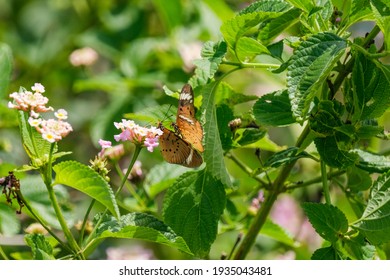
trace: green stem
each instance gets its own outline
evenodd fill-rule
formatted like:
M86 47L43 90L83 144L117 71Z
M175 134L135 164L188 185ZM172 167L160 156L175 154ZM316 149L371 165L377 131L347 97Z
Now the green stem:
M257 236L265 222L269 214L271 209L277 198L280 193L284 191L285 187L285 183L291 171L294 166L296 161L294 161L289 164L285 165L281 170L274 182L272 188L261 207L254 218L254 219L249 228L248 231L239 247L234 255L234 259L239 260L245 258L249 252L255 241ZM309 135L310 129L307 124L296 143L296 146L299 147L303 144L305 139Z
M143 200L132 187L133 186L129 186L128 189L130 193L136 200L141 206L141 207L145 208L146 206ZM123 178L122 172L118 164L115 164L115 168L118 174L120 174L120 177L122 181L125 185L128 184L128 180L124 180L124 178L128 178L129 175L131 171L131 168L129 173L129 169L128 168L127 177L126 174Z
M0 255L3 259L4 260L9 260L9 259L3 250L1 246L0 247Z
M278 64L260 63L250 63L238 62L225 60L221 63L223 64L232 66L236 66L240 68L252 68L259 69L270 68L277 69L281 66Z
M88 220L89 215L96 201L97 200L93 199L90 204L84 216L83 222L80 229L79 244L81 245L83 241L86 227Z
M251 169L239 160L234 154L230 153L229 153L225 155L230 159L239 167L246 173L250 176L256 180L261 184L264 186L268 186L269 184L260 178L256 177L258 176L253 176L253 170Z
M324 161L322 159L320 164L321 166L321 175L323 188L326 204L330 205L331 203L330 192L328 183L327 172L326 165Z
M63 215L56 196L54 190L52 183L52 155L54 151L55 144L53 143L50 150L48 164L41 168L43 179L49 194L50 199L60 225L72 251L76 253L77 257L81 259L85 258L79 253L80 249L76 241L69 228Z
M301 183L297 183L290 185L285 189L287 190L293 190L299 188L307 187L308 186L322 182L323 179L322 176L320 176L318 177ZM330 180L343 174L347 171L343 170L339 170L328 174L327 176L328 180Z
M46 223L35 211L24 197L20 191L19 190L17 194L25 206L29 211L34 218L44 227L46 231L58 241L63 247L65 249L69 252L72 252L72 249L65 243L48 227Z
M126 172L126 173L122 179L121 183L117 190L115 194L116 198L123 188L134 165L142 149L142 145L137 145L136 144L134 153L131 161ZM87 245L83 248L84 252L88 247L92 246L95 240L94 238L95 233L99 226L102 222L104 217L108 210L107 207L103 212L99 219L96 223L93 230L89 236L85 243Z

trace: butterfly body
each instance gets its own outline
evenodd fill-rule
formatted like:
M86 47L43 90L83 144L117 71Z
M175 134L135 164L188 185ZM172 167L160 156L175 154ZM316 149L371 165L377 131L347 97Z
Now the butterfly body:
M201 165L203 161L201 154L204 150L202 143L203 131L201 124L195 117L194 96L193 91L190 85L185 84L180 94L176 122L172 124L174 131L167 130L160 122L157 126L163 131L163 135L159 139L162 155L167 162L176 164L180 164L187 167L197 167Z
M193 91L190 85L186 84L183 88L180 94L179 99L179 104L177 114L176 123L174 126L176 132L181 135L184 140L190 143L196 149L200 152L203 152L204 150L202 142L203 134L203 130L201 125L199 121L195 118L194 95Z

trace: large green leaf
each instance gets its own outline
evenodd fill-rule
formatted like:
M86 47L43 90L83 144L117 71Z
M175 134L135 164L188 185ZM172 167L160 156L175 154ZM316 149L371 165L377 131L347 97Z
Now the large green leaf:
M336 207L332 205L316 203L310 203L306 202L302 206L310 222L313 226L317 233L323 238L331 242L336 242L339 238L340 234L346 233L348 229L348 222L343 212Z
M62 184L71 187L80 191L86 194L99 202L105 206L111 213L117 217L119 217L119 210L112 190L107 182L96 172L87 166L75 161L66 161L58 164L53 167L53 169L56 173L55 180L54 184Z
M196 172L189 172L184 174L169 188L164 200L163 214L165 223L169 225L178 235L182 236L193 253L198 256L203 256L207 255L214 240L215 240L218 230L218 221L224 209L226 201L225 193L223 184L209 173L204 170Z
M371 243L375 245L384 243L390 241L390 172L387 172L379 177L374 183L372 189L370 198L368 201L367 206L361 218L354 223L353 227L359 230Z
M272 126L283 126L291 124L295 122L295 121L292 115L290 102L287 90L283 90L267 94L263 96L254 104L253 109L253 113L256 119L256 121L263 125Z
M354 121L371 119L379 117L387 110L390 105L390 84L381 68L377 67L375 63L368 59L363 54L358 54L354 66L352 74L352 79L354 95L354 107L355 111L353 117Z
M6 96L9 82L11 77L13 62L12 53L11 48L7 45L3 43L0 43L0 98L4 98Z
M318 90L326 79L340 57L343 53L347 46L346 41L332 33L326 32L313 35L314 36L310 37L299 46L291 58L291 62L287 69L287 84L293 116L297 119L298 122L303 122L306 118L307 112L309 111L312 99L318 92Z
M249 61L254 57L261 54L270 54L270 53L267 47L265 46L259 41L255 39L248 37L242 37L238 39L236 46L236 52L237 56L240 61Z
M5 203L5 198L0 198L0 234L4 236L11 236L17 234L20 230L20 225L18 217L16 215L16 211L10 207Z
M209 84L202 88L203 101L201 109L205 118L204 127L204 142L205 144L204 159L206 163L206 170L214 177L222 182L226 186L230 186L231 184L230 178L227 172L224 160L224 154L220 137L216 115L216 110L214 100L215 96L219 90L219 88L216 88L218 84L214 82Z
M120 217L119 220L110 215L103 216L103 221L99 226L95 234L97 239L112 238L137 239L166 245L180 250L188 254L192 254L182 237L178 236L175 232L161 221L151 215L143 213L138 213L134 212Z

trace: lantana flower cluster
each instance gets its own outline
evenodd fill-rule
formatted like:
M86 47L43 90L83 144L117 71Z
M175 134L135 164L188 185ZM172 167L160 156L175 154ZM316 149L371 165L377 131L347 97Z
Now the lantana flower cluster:
M15 92L9 95L15 101L7 103L9 108L29 112L30 116L28 120L29 124L37 130L42 136L46 140L51 143L59 141L73 130L70 124L65 121L68 116L67 111L63 109L58 110L54 114L57 119L50 119L46 120L41 117L40 113L51 111L55 110L51 107L45 107L49 100L49 99L41 94L45 92L45 88L41 83L36 83L31 87L32 91L28 91L24 89L20 92Z
M153 126L149 128L140 126L131 120L122 119L121 123L114 122L115 127L123 132L119 134L114 136L114 139L119 142L120 141L129 141L137 145L141 145L147 148L148 152L153 152L153 149L158 146L158 138L164 133L158 128Z

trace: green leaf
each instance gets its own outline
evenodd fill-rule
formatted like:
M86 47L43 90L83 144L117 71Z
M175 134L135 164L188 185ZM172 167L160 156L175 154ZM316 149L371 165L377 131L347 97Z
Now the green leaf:
M336 242L339 238L340 234L345 234L348 229L348 222L343 212L336 207L332 205L316 203L310 203L306 202L302 206L310 222L318 234L323 238L331 242Z
M348 167L354 164L358 161L358 156L354 153L353 153L348 150L343 150L338 147L338 143L335 136L328 136L324 138L316 138L314 141L322 160L324 160L327 165L334 167L343 169Z
M230 50L234 53L236 53L236 48L240 38L244 36L250 29L256 26L262 22L262 21L276 17L279 13L271 12L254 12L250 13L238 15L232 19L227 21L222 24L221 29L222 34Z
M58 164L53 167L53 169L56 173L55 180L54 184L63 184L78 190L86 194L96 200L102 204L114 215L119 216L119 210L112 190L107 182L96 172L87 166L75 161L66 161Z
M178 236L175 232L161 221L149 214L133 212L120 217L119 221L111 215L107 215L103 218L103 222L99 226L96 232L96 239L115 238L136 239L153 242L166 245L170 247L178 249L188 254L192 254L182 237ZM99 219L98 215L95 219Z
M282 165L288 164L297 160L301 158L314 158L307 153L308 152L302 151L304 152L299 152L299 148L295 147L291 147L283 151L278 152L269 157L264 164L265 167L269 167L276 168Z
M386 40L385 43L389 48L390 46L390 40L388 35L390 34L390 4L388 0L385 1L381 0L371 0L370 2L372 10L378 26L379 26L383 34L385 34L384 39Z
M299 19L301 12L299 9L294 8L285 12L279 16L269 21L262 25L259 31L257 38L262 42L267 45L277 36L281 33L285 31L292 25L296 23Z
M216 43L211 41L207 41L203 46L201 53L202 59L197 59L193 61L194 65L198 68L195 69L195 75L191 78L189 82L192 86L194 88L199 85L203 85L207 83L209 79L213 78L224 58L227 51L227 46L225 42L221 41Z
M328 76L343 53L347 46L346 41L332 33L327 32L314 35L310 37L299 46L291 58L291 61L287 69L287 84L293 115L301 124L304 121L309 110L311 102L321 86Z
M367 206L361 218L354 223L353 227L359 230L372 244L376 245L384 243L390 241L390 176L390 172L386 172L388 173L383 174L375 181L371 191L371 195L368 201Z
M150 199L153 199L159 194L165 190L174 183L177 177L188 171L188 168L177 165L166 164L164 163L162 164L154 165L147 174L145 178L144 184L144 188L148 195Z
M257 122L263 125L272 126L285 126L294 123L295 121L292 115L290 102L287 90L283 90L267 94L263 96L254 104L253 109L253 113L255 117Z
M255 56L262 54L270 54L270 53L267 47L265 46L260 42L252 38L246 37L240 37L236 44L236 53L240 61L248 61L252 60Z
M375 172L382 173L386 172L390 170L390 158L385 156L375 154L365 151L359 149L355 149L350 152L352 152L356 153L359 157L359 162L357 163L357 167L370 172Z
M25 236L25 240L28 246L31 247L32 252L34 261L35 260L53 260L55 259L53 255L53 249L50 244L45 238L44 235L40 234L28 234Z
M354 66L352 74L352 81L355 100L354 101L354 107L355 111L353 117L353 121L372 119L379 117L385 112L390 105L390 83L381 69L375 63L368 59L363 54L358 54Z
M299 247L299 242L298 242L294 239L290 233L289 233L283 228L277 224L268 219L267 219L262 228L261 233L261 234L269 237L281 243L294 248L295 247Z
M214 96L218 94L219 88L216 89L217 83L213 82L203 87L202 90L203 100L201 110L205 118L204 125L204 144L205 142L204 160L206 163L206 170L214 177L218 180L222 182L223 185L227 186L231 186L231 182L225 166L224 157L220 135L218 127L218 123L216 117L216 110L214 100Z
M339 256L339 254L332 245L328 247L322 248L316 250L313 254L311 258L311 260L339 260L343 259Z
M13 61L12 52L11 48L6 44L2 43L0 43L0 97L1 99L6 97L9 83L10 82L13 65Z
M169 188L164 200L163 216L165 223L169 225L178 235L182 236L193 253L197 256L203 256L207 255L214 240L215 240L218 230L218 221L225 207L226 202L226 198L223 184L209 173L204 170L196 172L189 172L184 174Z

